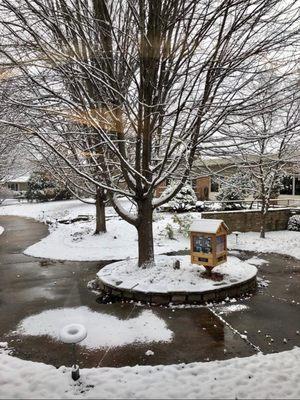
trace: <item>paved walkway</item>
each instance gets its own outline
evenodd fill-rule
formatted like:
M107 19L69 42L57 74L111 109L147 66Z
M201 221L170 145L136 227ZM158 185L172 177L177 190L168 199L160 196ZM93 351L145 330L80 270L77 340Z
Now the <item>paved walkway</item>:
M109 349L105 348L92 351L81 348L79 359L81 367L140 365L145 364L164 364L222 359L253 355L259 350L266 352L276 352L300 346L300 336L295 332L300 331L300 262L284 256L263 254L259 256L270 262L260 268L259 275L270 281L269 286L260 290L250 298L239 302L212 307L177 309L155 307L151 310L166 322L168 328L174 332L174 340L170 343L139 344ZM95 273L106 263L100 262L63 262L33 258L22 254L23 250L47 235L47 227L30 219L15 217L0 217L0 223L6 230L0 237L0 341L8 341L10 347L14 349L13 354L21 358L44 362L58 366L70 364L70 356L68 347L45 336L36 337L24 336L14 333L21 320L31 315L55 308L86 306L97 312L116 316L121 319L136 317L148 307L117 303L104 305L96 302L96 295L87 289L87 282L95 277ZM229 312L232 306L243 305L243 311ZM154 352L154 356L148 358L144 353L150 348ZM248 258L253 255L249 253L240 253L241 258Z

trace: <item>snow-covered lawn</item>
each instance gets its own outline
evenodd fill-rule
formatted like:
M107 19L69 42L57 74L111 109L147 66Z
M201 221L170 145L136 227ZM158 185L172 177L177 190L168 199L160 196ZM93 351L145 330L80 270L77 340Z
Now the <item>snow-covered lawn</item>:
M128 257L132 258L137 257L137 233L135 228L118 217L112 208L108 206L107 211L108 220L107 225L107 233L97 236L93 235L95 227L95 221L79 222L68 225L59 224L50 228L50 234L45 238L27 249L25 253L32 256L64 260L72 260L76 261L124 259ZM260 239L257 232L240 233L237 245L235 235L228 235L228 249L249 250L259 252L272 252L289 255L300 259L300 249L299 244L300 232L290 231L266 232L266 239ZM21 203L0 207L0 215L14 215L34 218L38 220L69 218L73 218L81 214L95 215L95 206L82 203L77 200L42 203ZM155 253L160 254L173 251L189 249L189 239L179 231L179 225L173 221L173 216L169 213L158 213L155 215L154 228ZM200 218L200 214L192 212L185 214L178 214L179 218L190 220ZM174 239L168 239L166 229L168 225L173 227ZM123 207L130 209L129 203L124 201Z
M63 260L102 260L123 259L129 257L137 257L137 233L135 227L120 219L115 216L107 221L107 233L99 235L93 235L95 228L95 222L79 222L68 225L64 225L60 224L56 229L51 230L50 235L36 244L26 249L25 254L37 257L45 257ZM172 216L164 213L163 218L154 222L155 253L159 254L188 248L189 244L188 238L182 235L176 240L167 239L165 227L171 220Z
M25 361L6 355L0 355L0 398L37 398L41 399L54 398L146 398L181 398L206 399L210 398L219 399L271 399L296 399L300 397L300 381L299 376L300 348L295 349L277 354L264 355L260 354L245 358L239 358L223 361L162 366L141 366L118 368L108 368L82 369L80 381L75 384L70 377L70 370L65 367L56 368L45 364Z
M259 233L255 232L239 233L238 237L238 241L237 245L235 235L229 235L228 240L228 247L233 249L244 250L266 253L270 252L288 255L298 259L300 259L300 232L294 231L289 231L285 230L283 231L274 231L266 233L266 238L262 240L259 236Z
M6 203L9 205L0 206L0 215L13 215L17 216L33 218L38 220L42 220L43 214L47 217L52 218L75 217L79 214L91 213L95 214L95 207L93 204L89 204L83 203L77 200L70 200L66 201L57 201L42 203L35 203L21 202Z
M4 229L1 225L0 228L0 236L4 231Z
M86 328L88 333L88 337L79 344L89 349L93 349L105 347L115 347L122 346L133 343L167 342L172 340L173 336L173 332L168 329L164 321L158 317L150 310L146 310L136 317L122 320L114 316L90 310L88 307L80 307L76 308L65 308L49 310L43 312L26 318L18 326L17 333L24 335L37 336L46 335L58 341L61 328L74 322L83 324Z
M26 249L25 254L37 257L65 260L81 261L123 259L129 257L137 257L137 233L135 227L120 219L111 207L107 207L106 213L108 218L107 225L107 233L99 235L93 235L95 228L95 221L74 223L69 225L59 224L50 228L50 234L41 241ZM42 221L47 219L51 220L73 218L83 214L95 216L95 206L82 203L76 200L66 201L43 203L23 203L1 207L0 210L0 215L13 215L33 218ZM167 238L165 227L172 222L175 232L178 227L172 220L172 214L166 213L160 213L155 216L154 228L155 246L156 254L185 249L189 247L189 239L181 234L176 234L175 240ZM129 209L131 205L127 202L123 202L123 207ZM200 215L197 213L191 213L188 219Z
M201 277L201 273L205 272L205 268L197 265L191 264L189 256L172 257L164 256L158 256L156 260L155 264L149 268L142 269L138 267L137 260L133 259L110 264L106 266L98 272L98 277L104 282L110 285L116 285L120 289L132 289L146 292L157 292L164 293L178 291L199 292L218 289L251 279L256 275L257 271L255 266L240 260L236 257L229 257L227 262L215 268L213 272L223 274L223 280L216 282L212 280ZM174 269L175 260L180 260L180 269Z

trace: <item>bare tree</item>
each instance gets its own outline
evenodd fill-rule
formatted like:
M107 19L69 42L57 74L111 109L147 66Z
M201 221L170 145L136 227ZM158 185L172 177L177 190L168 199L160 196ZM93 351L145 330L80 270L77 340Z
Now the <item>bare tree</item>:
M300 134L300 98L298 92L298 76L290 76L288 80L282 76L276 79L276 88L271 84L267 88L264 84L270 80L263 73L254 84L265 88L258 96L259 104L254 115L234 116L227 125L222 127L224 145L223 149L219 148L219 154L230 158L229 168L238 170L236 177L240 178L240 187L237 189L238 181L233 179L233 186L230 191L243 190L254 199L261 201L261 225L260 234L261 238L265 238L266 224L266 217L269 210L271 200L279 195L282 184L282 180L294 159L299 146ZM222 178L225 186L230 184L230 179ZM226 166L224 171L218 171L216 175L222 176L226 170Z
M68 190L73 194L73 196L82 202L87 204L91 204L95 205L96 211L96 218L95 234L98 234L106 232L106 223L105 206L107 199L106 192L88 180L83 178L75 172L73 168L70 168L63 158L58 156L42 143L42 144L34 138L29 138L30 145L32 150L32 156L36 161L37 165L43 165L44 169L48 170L50 174L54 176L55 179L65 185ZM96 179L97 170L92 166L90 173ZM72 163L81 163L82 159L75 158ZM70 161L70 154L67 159Z
M17 128L7 125L2 125L0 128L0 183L4 184L7 180L22 171L22 163L24 159L22 156L22 136ZM14 81L11 76L9 69L3 68L0 71L0 118L6 118L18 120L19 107L11 107L6 104L6 100L13 92L16 88L14 84Z
M1 0L1 23L5 44L0 50L8 66L14 67L31 86L30 95L23 103L11 96L9 103L16 105L27 105L30 123L17 124L46 145L80 176L108 193L113 205L121 217L137 228L139 248L139 266L146 265L154 261L152 218L153 210L176 195L188 178L199 148L213 136L232 113L247 109L249 114L258 108L257 94L266 88L251 88L252 79L266 69L265 56L274 59L279 57L281 47L289 48L298 38L297 21L299 14L297 1L259 0L230 0L213 2L206 0L132 0L124 1L94 0L58 1L22 0L17 4L12 0ZM155 189L167 178L179 171L181 176L174 190L166 196L154 200ZM132 213L125 212L118 200L119 196L125 196L134 203L136 212ZM49 129L49 119L53 126L63 125L64 129ZM70 128L70 121L78 123L78 129ZM98 175L91 174L91 167L96 168ZM74 153L80 162L74 162ZM83 153L89 157L80 157Z
M254 185L253 190L254 197L261 200L261 224L260 237L265 239L266 223L266 218L269 208L271 199L278 197L282 183L281 183L288 165L294 157L296 151L298 147L300 134L300 105L299 98L294 97L299 94L292 93L290 97L290 102L284 105L278 109L270 105L269 111L262 112L261 114L244 121L245 133L250 137L255 138L255 142L250 146L239 148L237 155L241 158L243 167L242 168L246 169Z

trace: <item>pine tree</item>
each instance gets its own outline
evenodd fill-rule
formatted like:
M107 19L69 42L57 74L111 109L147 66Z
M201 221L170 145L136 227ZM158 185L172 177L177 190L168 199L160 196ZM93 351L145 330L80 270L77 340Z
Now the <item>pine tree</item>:
M196 194L191 185L187 184L186 183L172 200L165 204L164 209L167 209L171 211L180 212L189 211L195 208L197 200ZM166 196L170 194L174 189L176 185L175 183L171 183L170 185L166 187L165 191L163 192L162 196Z
M63 186L53 179L49 173L44 171L39 171L32 174L28 182L28 189L26 193L26 198L30 201L36 200L38 201L45 202L53 200L65 200L71 198L71 194L67 188Z

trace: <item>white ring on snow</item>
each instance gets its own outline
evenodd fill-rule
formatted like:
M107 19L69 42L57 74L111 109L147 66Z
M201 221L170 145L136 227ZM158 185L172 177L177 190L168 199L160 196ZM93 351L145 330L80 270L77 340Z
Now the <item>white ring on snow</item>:
M87 336L87 331L85 327L81 324L71 324L64 326L60 331L60 336L61 340L65 343L76 343L80 342L86 338Z

